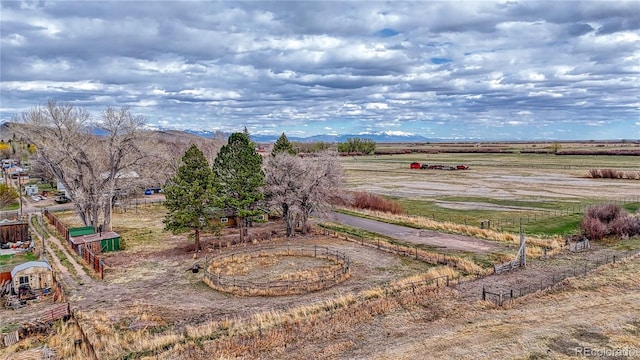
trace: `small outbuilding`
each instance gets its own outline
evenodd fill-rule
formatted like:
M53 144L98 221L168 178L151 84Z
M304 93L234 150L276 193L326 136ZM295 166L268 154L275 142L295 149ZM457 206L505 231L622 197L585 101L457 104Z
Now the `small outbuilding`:
M47 262L41 261L31 261L15 266L11 272L12 281L15 291L20 288L21 285L28 284L32 290L51 288L53 285L53 272L51 267Z
M29 241L30 237L28 227L28 223L21 221L15 221L4 219L0 221L0 243L11 243L24 242Z
M80 254L84 253L84 249L88 249L93 253L117 251L120 249L120 235L115 232L111 231L95 233L93 232L93 228L89 227L90 231L89 233L82 231L82 228L69 229L69 241L72 247Z
M28 196L37 195L39 191L37 185L28 185L24 186L24 192L26 196Z

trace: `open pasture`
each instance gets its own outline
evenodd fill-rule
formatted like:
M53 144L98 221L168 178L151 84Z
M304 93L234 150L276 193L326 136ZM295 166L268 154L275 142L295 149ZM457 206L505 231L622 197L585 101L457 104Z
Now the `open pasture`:
M525 232L540 235L559 235L571 233L581 221L583 213L588 206L602 202L613 202L623 205L628 211L635 212L640 202L640 181L625 179L594 179L587 176L591 168L609 168L632 172L640 172L640 161L638 156L567 155L506 153L502 154L476 153L410 153L405 154L352 157L343 157L341 161L345 170L348 187L353 190L371 192L397 199L409 214L427 217L440 221L445 221L475 226L488 225L500 230L517 232L521 217L524 221ZM412 161L423 164L466 165L471 168L467 170L446 170L412 169L408 166Z

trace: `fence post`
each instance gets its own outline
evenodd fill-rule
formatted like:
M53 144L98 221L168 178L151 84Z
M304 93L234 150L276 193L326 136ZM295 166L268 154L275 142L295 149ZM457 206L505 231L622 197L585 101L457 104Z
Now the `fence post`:
M616 255L613 255L613 264L615 264L616 260Z
M482 300L485 301L486 301L486 291L484 286L483 285L482 294Z
M449 277L450 276L446 275L446 286L449 287Z

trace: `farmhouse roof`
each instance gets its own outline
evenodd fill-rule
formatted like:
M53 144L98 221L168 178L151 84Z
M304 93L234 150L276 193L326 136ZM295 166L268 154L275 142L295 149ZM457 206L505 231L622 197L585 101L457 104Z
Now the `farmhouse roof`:
M52 271L52 269L50 265L46 262L42 261L30 261L19 265L15 266L11 272L11 276L13 277L19 272L23 270L28 269L32 267L38 267L45 268L51 271Z
M74 237L70 237L70 241L75 245L79 245L82 244L95 242L100 241L106 239L112 239L121 236L115 232L111 231L97 233L91 234L78 236Z

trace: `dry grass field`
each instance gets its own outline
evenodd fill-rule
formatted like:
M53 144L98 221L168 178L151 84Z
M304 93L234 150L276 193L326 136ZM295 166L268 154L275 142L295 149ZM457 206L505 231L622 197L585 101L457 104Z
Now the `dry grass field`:
M442 154L411 154L358 157L344 157L342 161L348 183L352 188L369 191L394 197L430 200L449 197L459 197L510 200L525 200L542 203L549 201L579 202L585 199L594 200L620 200L626 197L640 196L640 181L588 178L588 171L592 168L605 168L626 169L630 171L640 171L640 163L637 156L563 156L532 154ZM410 169L409 164L414 161L429 164L468 165L471 169L454 171ZM474 208L472 204L464 208L469 210Z
M481 300L482 287L505 290L550 281L551 277L603 256L622 256L626 250L639 248L638 238L595 245L586 253L562 252L557 234L530 235L529 267L508 274L477 279L461 270L378 249L371 245L318 234L284 240L272 235L283 229L281 224L259 224L250 230L256 236L253 242L233 246L223 238L204 237L205 251L194 256L192 240L161 231L165 209L160 205L145 205L114 213L114 228L122 235L124 250L103 254L106 268L104 281L92 276L90 270L70 266L66 271L67 299L76 313L76 320L55 325L55 334L44 337L32 337L0 351L0 359L36 358L38 349L54 349L59 359L87 359L88 353L73 346L81 328L100 359L406 359L423 358L446 359L568 359L585 348L595 351L624 351L640 359L640 256L601 267L582 276L565 280L551 289L526 295L503 307ZM488 262L514 255L519 236L496 228L481 229L473 222L433 220L432 212L454 219L461 212L474 219L489 218L496 214L532 214L603 201L624 201L634 208L640 200L640 181L587 178L586 173L591 166L640 171L637 156L558 156L543 154L504 154L414 153L410 154L342 158L348 187L394 197L415 208L408 217L397 220L420 228L437 230L442 248L419 247L420 252L456 257L478 268L488 269ZM322 290L296 295L272 296L236 296L214 290L203 282L203 273L190 271L195 263L205 266L212 257L290 243L338 249L350 258L350 276L343 282ZM244 279L279 279L295 276L325 265L324 260L301 257L225 263L224 274ZM461 234L490 242L500 253L469 253L456 248L446 249L447 234ZM36 303L19 314L0 308L0 328L6 333L48 305ZM470 170L454 171L408 169L411 162L470 165ZM72 212L57 214L70 226L80 225ZM79 261L60 245L56 253L69 257L65 263ZM544 247L559 251L548 259L540 259ZM391 244L403 241L382 237ZM371 218L392 216L369 213ZM580 217L578 211L567 216ZM544 218L550 221L563 215Z

